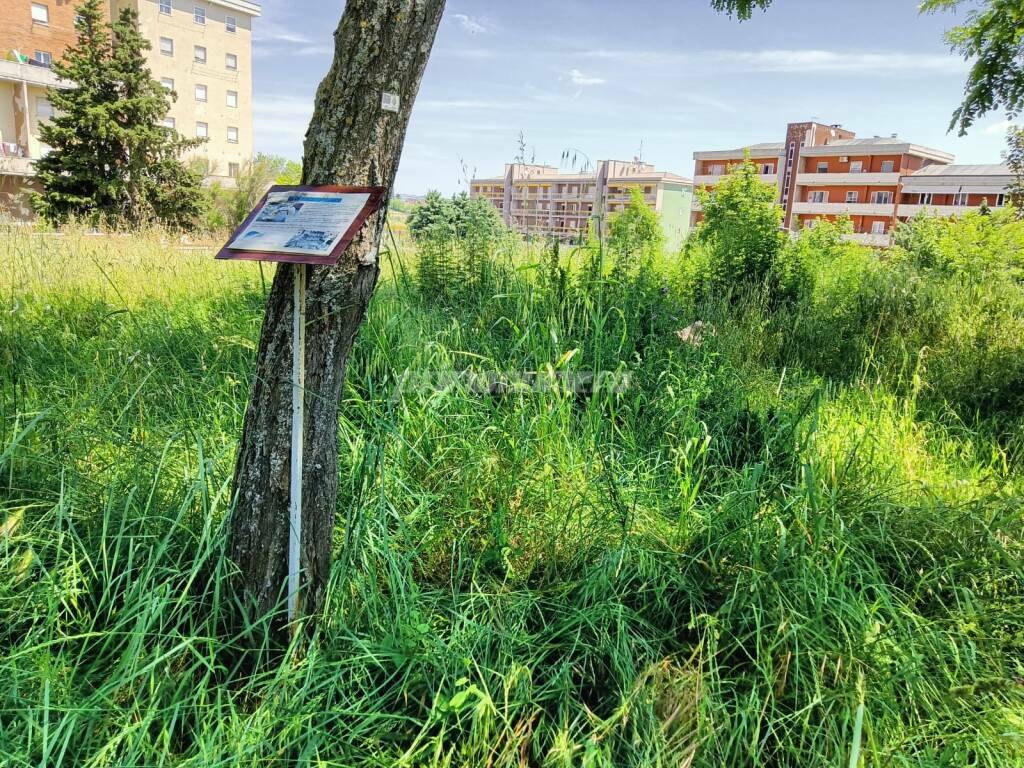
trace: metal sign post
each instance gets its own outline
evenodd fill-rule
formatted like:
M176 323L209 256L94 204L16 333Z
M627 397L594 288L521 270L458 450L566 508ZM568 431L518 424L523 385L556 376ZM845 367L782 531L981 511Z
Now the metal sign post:
M301 263L293 266L292 399L292 415L289 520L288 581L287 605L289 622L298 618L298 602L300 579L303 481L305 357L306 293L306 265Z

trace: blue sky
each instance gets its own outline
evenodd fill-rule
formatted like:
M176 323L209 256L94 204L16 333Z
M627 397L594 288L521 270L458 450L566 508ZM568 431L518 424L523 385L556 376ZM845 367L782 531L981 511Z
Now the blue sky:
M861 136L897 134L916 143L954 152L961 163L999 162L1007 123L1001 114L987 116L965 139L946 133L951 114L960 101L967 65L948 51L942 34L958 18L950 14L920 16L916 0L777 0L770 10L743 24L712 12L709 0L517 0L449 0L411 122L396 186L399 193L418 194L434 188L449 193L465 188L465 174L496 175L516 153L520 130L535 160L559 166L563 151L572 149L593 160L634 157L642 149L643 158L661 169L692 177L694 150L729 148L762 141L782 141L787 122L813 119L843 125ZM256 150L299 159L317 85L330 66L334 31L344 6L343 0L264 0L264 15L254 23Z

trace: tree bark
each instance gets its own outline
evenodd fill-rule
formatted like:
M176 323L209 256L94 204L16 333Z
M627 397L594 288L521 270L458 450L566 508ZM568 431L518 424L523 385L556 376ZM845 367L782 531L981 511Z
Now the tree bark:
M412 108L444 9L445 0L348 0L335 37L335 62L317 92L314 113L306 136L303 179L308 184L383 186L392 189ZM386 210L371 217L336 267L307 267L306 390L305 453L300 605L306 616L320 611L331 565L338 482L338 411L349 353L380 275L377 258ZM289 514L292 306L294 268L283 264L277 271L266 308L251 399L247 409L234 477L236 505L229 527L229 554L241 571L242 602L262 616L281 603L286 588ZM399 112L381 111L384 91L400 95Z

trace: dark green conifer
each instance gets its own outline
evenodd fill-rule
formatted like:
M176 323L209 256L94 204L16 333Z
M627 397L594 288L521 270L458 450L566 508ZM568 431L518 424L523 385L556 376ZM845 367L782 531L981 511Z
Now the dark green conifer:
M201 178L180 162L182 153L202 142L196 139L186 139L162 124L170 108L171 95L152 76L143 57L150 44L139 34L135 12L125 8L112 24L104 22L104 0L85 0L75 21L79 39L52 68L71 88L52 90L53 118L39 127L42 142L50 147L49 153L35 164L42 190L32 201L38 213L51 224L60 225L76 218L115 228L134 228L155 222L179 229L191 226L202 212Z

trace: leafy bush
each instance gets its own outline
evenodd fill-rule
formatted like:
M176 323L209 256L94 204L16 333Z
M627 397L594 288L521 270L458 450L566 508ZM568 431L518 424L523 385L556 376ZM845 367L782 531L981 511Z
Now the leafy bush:
M607 242L610 252L616 256L616 267L625 271L653 258L661 253L665 242L665 236L656 212L648 206L641 191L637 188L633 188L630 193L631 199L622 212L613 215L609 221L609 232Z
M216 181L204 189L205 202L202 228L211 232L226 229L233 230L239 226L258 203L272 184L298 184L301 179L301 166L284 158L260 153L251 160L243 164L233 186L227 187ZM209 175L211 169L206 161L200 160L195 163L195 171L203 176Z
M463 193L447 200L434 190L409 214L408 228L419 247L417 274L419 287L425 294L441 298L481 298L492 284L493 272L499 267L496 258L513 238L494 206L485 198L471 198Z
M427 239L475 238L495 241L505 232L506 228L500 214L490 202L483 198L470 198L465 192L447 199L435 191L430 191L419 205L415 206L409 216L408 225L410 233L418 242Z
M730 169L713 191L698 190L704 217L693 239L693 247L702 247L705 251L697 257L701 267L697 285L704 294L723 294L749 285L764 285L781 296L784 288L783 280L787 271L781 262L786 243L786 235L782 228L782 212L777 203L777 188L758 179L758 169L748 160Z

